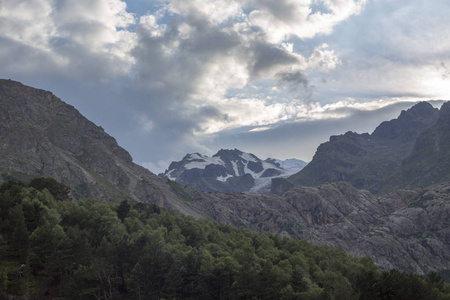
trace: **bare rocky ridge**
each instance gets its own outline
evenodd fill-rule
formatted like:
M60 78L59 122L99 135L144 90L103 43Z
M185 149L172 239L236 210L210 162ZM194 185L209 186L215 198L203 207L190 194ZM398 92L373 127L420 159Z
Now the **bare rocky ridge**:
M435 271L450 270L450 181L422 189L397 191L379 197L365 190L359 190L344 182L328 183L319 186L293 189L281 196L237 193L202 192L155 175L132 162L130 155L99 127L85 118L74 108L66 104L49 92L28 87L14 81L0 80L0 182L13 178L25 180L40 176L52 177L70 186L75 197L92 197L113 201L130 200L147 202L175 209L186 215L197 217L209 217L219 222L246 227L259 232L268 232L307 239L317 243L341 247L354 255L371 255L378 265L387 269L394 267L403 270L424 273ZM431 150L438 154L436 164L448 161L445 132L433 126L426 129L428 139L424 140L423 145L433 141ZM416 162L428 152L427 147L417 144L412 146L417 155ZM448 128L441 108L440 128ZM353 134L348 134L348 140L354 138Z
M85 118L74 108L47 91L32 88L10 80L0 80L0 158L0 180L6 180L11 178L24 179L40 176L52 177L72 187L72 193L75 198L91 197L113 201L118 201L126 199L156 203L162 206L173 207L184 213L198 217L202 214L183 204L166 183L166 180L162 179L140 166L133 163L130 154L119 146L115 140L102 129Z
M357 188L366 189L378 194L401 188L408 188L423 187L450 179L450 170L442 165L450 166L449 156L450 146L450 139L448 127L450 116L447 112L450 104L445 102L440 110L425 102L421 102L402 112L398 118L381 123L372 134L348 132L342 135L332 136L329 141L324 143L319 146L312 160L304 169L285 180L277 180L272 183L272 192L280 194L295 186L316 186L327 182L344 180L349 182ZM431 144L434 148L430 149Z

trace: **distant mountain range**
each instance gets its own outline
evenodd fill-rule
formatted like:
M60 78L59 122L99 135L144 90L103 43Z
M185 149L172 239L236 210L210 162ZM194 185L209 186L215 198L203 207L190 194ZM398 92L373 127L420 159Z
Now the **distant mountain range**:
M250 153L246 153L236 149L232 150L225 149L221 149L218 153L210 157L198 153L188 154L180 161L171 163L168 169L159 176L166 177L183 185L188 185L202 191L210 192L214 191L225 192L248 192L259 193L270 192L271 179L276 178L280 178L287 177L296 173L306 166L306 162L297 159L279 160L270 158L262 160Z
M402 112L398 118L381 123L372 134L348 132L342 135L331 136L329 140L319 146L311 162L298 173L286 179L277 179L273 181L272 188L273 193L282 194L293 187L308 186L317 186L328 182L345 181L360 189L366 189L377 194L388 192L397 189L425 187L429 185L450 180L450 102L444 103L440 110L425 102L421 102Z
M348 133L334 137L320 146L312 162L299 172L286 179L276 177L273 182L282 181L275 188L285 185L313 185L317 187L293 188L281 195L248 193L207 193L156 175L132 162L131 156L116 143L115 139L80 114L76 109L60 100L50 92L32 88L11 80L0 80L0 183L9 180L21 180L27 182L36 177L51 177L70 186L72 195L76 199L91 197L116 202L124 200L154 203L197 218L210 218L218 222L244 227L257 231L308 239L316 243L340 247L357 256L370 255L378 265L385 269L394 268L421 273L436 271L450 274L450 184L448 175L450 171L450 103L445 103L439 111L426 103L421 103L402 113L399 118L382 124L371 134ZM230 175L249 176L256 182L262 178L269 178L287 169L286 164L271 160L261 161L254 156L237 150L222 150L211 159L194 153L169 169L171 178L179 177L186 170L212 171L216 181L231 179ZM381 193L399 186L415 188L411 190L399 190L374 196L370 191L356 189L352 185Z

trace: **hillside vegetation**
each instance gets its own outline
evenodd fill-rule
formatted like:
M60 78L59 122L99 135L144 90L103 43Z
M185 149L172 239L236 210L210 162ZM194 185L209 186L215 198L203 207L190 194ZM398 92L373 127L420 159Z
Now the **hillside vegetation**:
M205 220L196 220L152 204L123 202L117 204L91 199L72 201L65 192L66 188L54 180L44 179L28 185L18 182L7 182L0 186L0 228L1 232L0 261L0 279L1 297L13 299L22 296L33 299L229 299L450 299L450 288L436 272L424 277L395 270L380 272L369 257L358 258L352 257L341 250L322 246L315 246L307 241L287 238L269 234L258 234L248 230Z

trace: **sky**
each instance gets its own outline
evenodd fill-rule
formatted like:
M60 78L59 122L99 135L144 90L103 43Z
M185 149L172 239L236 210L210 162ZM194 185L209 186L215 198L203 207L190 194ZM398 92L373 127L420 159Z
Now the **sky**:
M280 159L296 158L310 161L319 145L335 135L350 131L370 133L383 121L395 118L418 101L450 100L450 1L407 0L82 0L0 0L0 78L16 80L28 85L50 91L116 138L120 146L129 151L135 161L156 173L163 172L172 161L180 160L188 153L214 154L222 148L251 152L262 159L270 157Z

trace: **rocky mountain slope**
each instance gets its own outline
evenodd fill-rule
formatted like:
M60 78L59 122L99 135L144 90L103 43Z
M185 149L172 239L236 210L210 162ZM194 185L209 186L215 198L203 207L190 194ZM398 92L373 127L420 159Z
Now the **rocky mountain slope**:
M204 200L204 194L187 187L183 187L185 195L189 195L189 203L197 209L205 212L217 221L246 227L259 232L269 232L306 239L318 244L340 247L352 254L359 256L370 255L381 268L388 269L394 268L425 274L431 271L450 271L450 182L442 183L425 189L409 190L401 190L381 196L372 195L369 191L356 189L346 182L337 182L318 186L293 189L282 196L238 193L228 194L217 193L209 194L208 202Z
M263 161L251 153L245 153L237 149L231 150L225 149L221 149L218 153L210 157L196 153L187 155L180 161L171 163L168 169L159 176L166 177L183 185L188 185L197 189L208 192L216 191L223 192L257 192L259 193L270 192L271 179L278 178L287 177L301 170L307 163L300 160L292 159L282 161L270 158Z
M444 103L441 109L433 108L428 102L420 102L407 111L403 111L397 119L381 123L372 134L348 132L342 135L330 137L329 141L319 146L311 162L302 170L285 181L279 180L272 185L273 192L280 194L295 186L316 186L323 183L343 180L349 182L355 187L369 190L374 193L382 193L401 188L408 188L423 187L450 179L449 159L450 141L449 129L450 115L450 103Z
M76 198L90 197L118 201L126 199L156 203L162 206L173 207L186 214L201 217L200 213L183 204L166 183L166 180L162 179L140 166L133 163L130 155L116 143L115 139L105 133L103 129L95 125L80 114L76 109L60 100L50 92L32 88L10 80L0 80L0 181L11 179L19 179L26 180L35 177L51 177L70 186L72 190L72 195Z
M369 255L383 268L395 267L402 270L424 273L450 270L450 182L442 183L423 189L397 191L381 196L374 195L367 191L355 189L348 183L329 183L315 187L293 189L281 196L266 194L203 192L156 175L133 163L129 154L117 144L115 140L102 129L85 118L74 108L66 104L49 92L28 87L14 81L0 80L0 181L11 179L28 180L35 177L46 176L52 177L70 186L74 198L91 197L116 201L127 199L153 203L175 209L186 215L211 218L219 222L247 227L253 230L305 238L317 243L341 247L356 255ZM443 117L448 108L447 104L440 110L436 123L430 126L425 124L414 146L399 137L398 148L408 148L410 161L404 159L397 169L407 171L407 167L422 161L428 166L446 166L448 154L447 139L448 118ZM344 139L348 145L360 145L350 141L362 139L353 133L336 139ZM436 180L431 176L424 176L422 180ZM386 145L391 137L385 132ZM427 112L433 113L434 109L425 108Z

